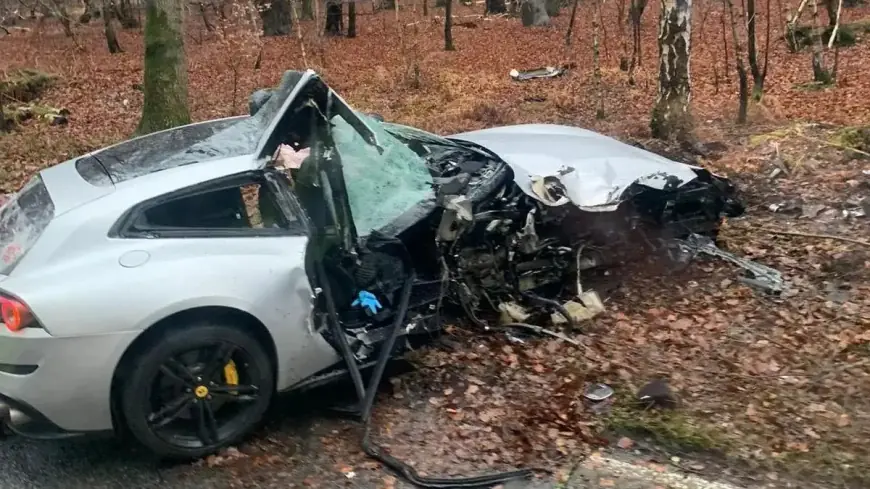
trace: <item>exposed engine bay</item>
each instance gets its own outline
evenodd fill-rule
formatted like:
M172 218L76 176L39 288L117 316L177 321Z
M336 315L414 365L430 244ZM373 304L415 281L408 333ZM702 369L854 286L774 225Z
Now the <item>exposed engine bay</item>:
M581 295L585 275L666 247L667 242L696 234L715 238L722 216L736 216L744 211L729 182L698 169L698 178L679 188L675 185L659 190L637 185L629 189L623 202L612 212L588 212L570 203L552 206L526 194L515 183L512 168L493 153L471 142L449 140L449 145L438 142L415 140L405 133L405 142L426 161L436 189L434 202L424 202L396 225L362 239L353 259L338 248L327 266L333 279L330 288L335 297L341 321L357 359L362 361L374 353L395 315L402 286L413 271L415 275L403 336L440 330L444 318L461 316L484 328L506 304L524 304L540 316L526 319L539 322L554 312L561 314L569 324L574 320L560 306L560 300ZM558 201L565 193L558 180L551 179L540 186L549 201ZM366 307L363 293L375 307Z

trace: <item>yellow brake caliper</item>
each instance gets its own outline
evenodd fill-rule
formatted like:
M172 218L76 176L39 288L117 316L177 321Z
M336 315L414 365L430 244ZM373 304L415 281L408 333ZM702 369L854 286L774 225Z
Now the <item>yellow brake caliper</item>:
M224 376L226 384L230 386L239 386L239 380L238 371L236 365L232 359L224 367ZM239 393L236 391L231 394L236 395Z

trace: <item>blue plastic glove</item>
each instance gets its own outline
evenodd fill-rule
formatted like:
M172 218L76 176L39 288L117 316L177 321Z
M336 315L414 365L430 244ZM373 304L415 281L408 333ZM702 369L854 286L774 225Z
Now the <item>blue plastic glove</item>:
M381 304L378 300L375 295L367 291L360 291L356 299L352 302L352 307L358 306L367 309L370 314L376 314L378 310L382 308Z

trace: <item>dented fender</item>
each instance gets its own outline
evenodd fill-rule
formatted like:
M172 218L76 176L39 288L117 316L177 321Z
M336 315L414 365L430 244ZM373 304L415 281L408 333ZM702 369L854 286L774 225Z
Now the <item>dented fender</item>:
M494 152L512 167L516 184L523 192L548 206L559 206L570 202L585 211L602 212L615 210L630 187L637 184L658 190L678 188L696 179L698 167L676 162L601 134L575 127L546 124L523 124L462 133L450 137L479 144Z

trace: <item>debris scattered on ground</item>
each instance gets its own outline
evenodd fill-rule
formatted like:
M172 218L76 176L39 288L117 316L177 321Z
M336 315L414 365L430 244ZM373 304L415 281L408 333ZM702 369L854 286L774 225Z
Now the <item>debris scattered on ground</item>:
M593 402L599 402L608 399L614 394L614 390L606 384L599 383L587 386L584 393L584 397Z
M249 457L235 447L229 447L218 453L220 454L208 456L204 461L205 465L211 468L214 467L219 467L227 465L237 460Z
M656 379L649 382L640 389L637 394L637 400L644 406L648 408L654 407L663 408L673 408L677 406L678 401L669 384L666 379Z
M515 81L524 81L533 79L554 78L564 75L573 66L569 65L561 67L548 66L540 68L528 70L520 70L512 69L510 72L510 77Z
M622 449L627 450L631 449L634 445L634 441L630 438L626 437L621 437L617 442L617 446Z
M684 240L676 240L675 243L683 255L676 257L677 262L684 262L693 258L698 254L705 254L723 259L740 267L751 274L751 277L739 277L738 281L772 294L778 294L784 291L785 283L780 272L774 269L741 257L718 248L711 239L697 234L693 234Z

